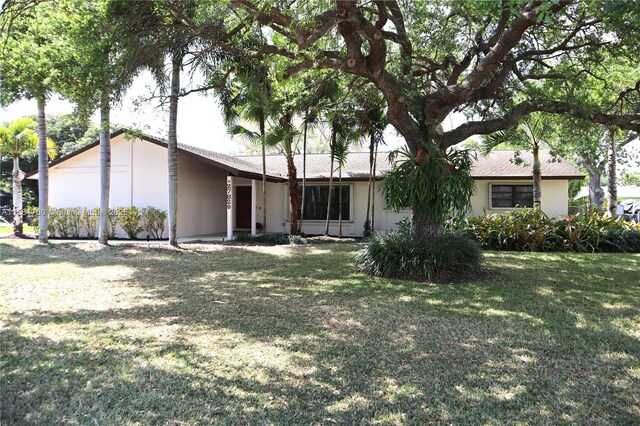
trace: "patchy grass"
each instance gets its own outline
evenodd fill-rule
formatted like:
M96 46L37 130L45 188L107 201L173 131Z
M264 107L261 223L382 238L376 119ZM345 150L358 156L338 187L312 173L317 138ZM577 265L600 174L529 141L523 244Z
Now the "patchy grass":
M196 424L265 424L352 423L397 424L428 422L462 424L640 423L640 255L487 253L491 275L482 282L452 285L432 285L369 277L356 272L351 264L360 244L276 247L195 245L179 252L138 243L102 248L94 243L56 243L41 247L30 241L0 242L1 390L1 423Z

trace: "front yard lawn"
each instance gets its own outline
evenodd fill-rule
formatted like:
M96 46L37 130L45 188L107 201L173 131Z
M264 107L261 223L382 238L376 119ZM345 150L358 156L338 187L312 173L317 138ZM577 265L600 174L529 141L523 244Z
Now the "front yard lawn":
M640 424L640 255L487 253L488 274L479 282L450 285L432 285L368 277L353 270L353 257L360 244L271 247L207 245L187 245L188 251L174 252L154 244L123 244L103 249L94 243L55 243L42 247L31 241L0 242L1 423L80 424L202 424L417 423L478 424L601 423Z

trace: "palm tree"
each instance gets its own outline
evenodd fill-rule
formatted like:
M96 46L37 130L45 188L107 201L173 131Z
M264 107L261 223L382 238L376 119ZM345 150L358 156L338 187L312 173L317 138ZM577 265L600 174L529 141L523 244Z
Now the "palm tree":
M373 232L375 215L375 179L377 155L379 145L384 142L383 133L387 125L387 121L380 97L374 98L372 93L364 93L364 98L358 103L363 106L356 112L359 126L362 133L368 137L369 141L369 173L368 182L367 209L364 234L366 237Z
M532 150L533 158L532 172L533 180L533 206L536 210L541 208L541 165L539 157L539 151L541 144L545 143L551 147L552 128L547 125L542 114L534 114L525 117L517 127L487 135L484 139L483 148L485 154L500 146L520 148L528 148Z
M268 118L273 114L275 107L272 97L273 92L269 78L269 69L263 64L249 64L236 73L235 80L227 85L219 94L223 112L223 118L231 134L240 136L252 143L257 143L261 146L262 166L263 233L266 233L267 219L266 163L266 137L267 131L266 127ZM237 123L242 120L257 124L259 132L255 132Z
M12 182L13 190L13 217L14 235L23 235L23 211L22 184L25 174L20 168L19 161L21 157L29 157L37 154L37 150L39 143L39 136L33 129L37 124L32 118L23 118L9 124L7 127L0 127L0 156L9 156L13 158ZM47 153L50 158L54 158L57 154L57 149L55 144L51 139L47 139ZM46 212L39 212L43 214Z
M294 156L296 148L294 142L295 138L299 133L292 124L292 114L287 112L282 114L279 119L278 124L273 126L271 130L266 134L265 141L266 145L275 147L285 156L287 163L289 191L290 205L290 234L295 235L299 234L298 219L298 192L297 169L294 162Z

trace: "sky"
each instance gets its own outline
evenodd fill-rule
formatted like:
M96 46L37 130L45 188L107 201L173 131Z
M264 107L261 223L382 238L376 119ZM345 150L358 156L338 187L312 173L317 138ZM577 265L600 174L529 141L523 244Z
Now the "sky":
M230 137L223 122L220 108L214 97L194 93L180 99L178 111L178 142L184 143L227 154L244 154L246 148L238 141ZM150 74L144 73L135 79L123 100L117 105L112 106L111 123L136 128L150 135L166 139L168 131L168 108L160 109L158 100L144 101L150 97L153 80ZM0 123L9 122L27 115L37 115L36 100L21 100L5 108L0 108ZM47 102L46 114L64 114L73 113L73 104L54 96ZM387 149L402 146L403 142L394 129L389 127L386 132ZM100 122L97 111L91 118L96 125Z

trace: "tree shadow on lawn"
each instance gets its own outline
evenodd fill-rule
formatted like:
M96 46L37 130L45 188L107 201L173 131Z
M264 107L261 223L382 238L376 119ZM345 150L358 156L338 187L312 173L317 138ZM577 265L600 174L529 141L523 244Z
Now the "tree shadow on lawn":
M472 423L515 421L546 422L556 421L637 423L640 419L637 403L640 386L638 378L640 343L631 331L625 334L623 324L638 327L638 286L633 284L634 262L604 256L603 269L563 276L557 272L581 259L575 256L550 257L534 263L539 276L532 276L521 257L515 254L488 258L496 277L482 283L436 286L366 277L353 271L350 247L330 248L337 255L327 258L326 252L309 247L296 250L296 256L279 256L243 247L210 254L137 251L134 257L115 258L129 267L133 258L140 262L122 284L139 287L164 303L119 309L18 313L9 316L3 335L3 382L2 403L5 422L75 419L81 423L126 419L130 422L244 423L381 422L433 422ZM56 326L81 331L79 338L57 340L30 335L29 330ZM83 267L100 265L109 259L86 259L78 252L74 262ZM143 329L172 328L172 338L162 339ZM188 276L176 282L174 272L189 265ZM40 261L59 262L60 256L39 257Z

